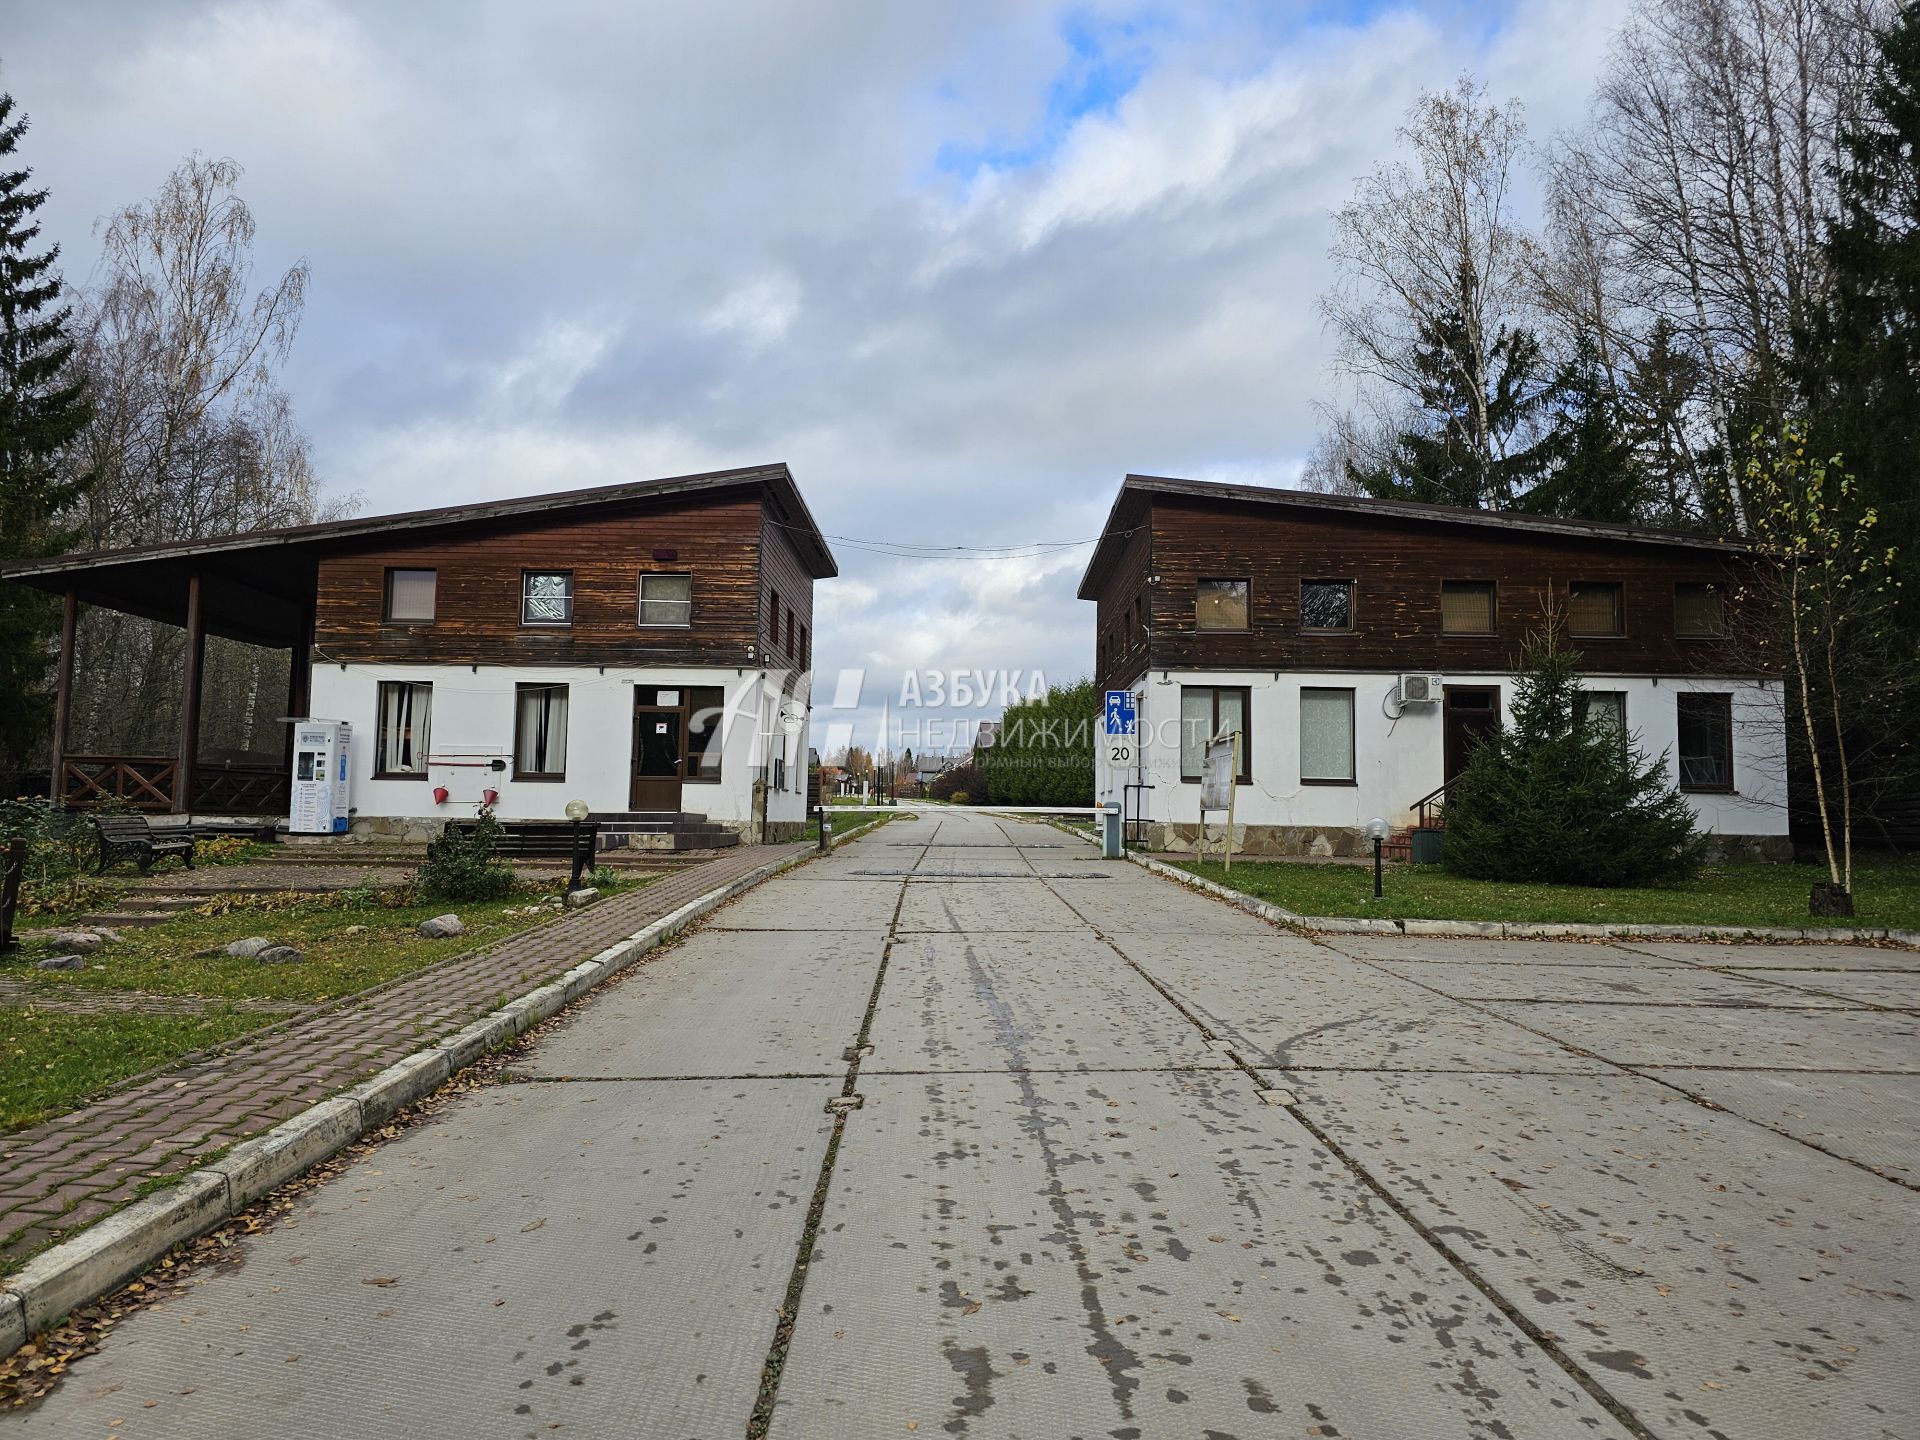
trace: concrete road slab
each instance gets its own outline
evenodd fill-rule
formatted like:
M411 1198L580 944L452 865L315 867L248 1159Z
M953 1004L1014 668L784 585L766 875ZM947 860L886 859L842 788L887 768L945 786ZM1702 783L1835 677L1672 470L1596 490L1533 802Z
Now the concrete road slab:
M1126 874L1111 883L1080 881L1056 883L1055 892L1092 924L1111 934L1153 932L1189 935L1271 935L1279 933L1273 925L1241 910L1129 865Z
M1837 944L1715 944L1696 942L1625 942L1635 951L1659 958L1712 967L1762 968L1881 969L1920 972L1920 949Z
M702 930L658 960L640 966L542 1039L516 1071L542 1077L675 1077L844 1073L843 1050L854 1043L886 945L880 932L794 933Z
M893 948L870 1036L875 1049L862 1074L894 1071L1199 1067L1223 1068L1232 1062L1204 1045L1201 1035L1104 944L1086 934L1042 933L1037 935L924 933L900 936Z
M881 879L856 881L840 876L802 874L753 889L716 912L706 928L721 930L762 929L808 931L886 930L891 925L901 886L899 882Z
M1012 847L979 847L964 849L956 847L935 846L916 864L915 874L926 877L979 875L997 877L1030 877L1034 869L1019 850Z
M1657 1072L1662 1082L1731 1112L1880 1173L1920 1185L1920 1076L1863 1075L1842 1073L1669 1070Z
M1721 1010L1699 1007L1514 1004L1493 1003L1488 1009L1623 1065L1825 1070L1838 1068L1920 1074L1920 1018L1906 1013L1859 1010Z
M1025 933L1036 931L1073 931L1085 928L1079 918L1039 880L1009 880L988 885L961 883L940 883L936 878L908 881L898 920L898 932Z
M737 1437L745 1431L829 1130L819 1082L754 1081L646 1085L646 1104L631 1104L635 1085L513 1085L472 1094L311 1194L291 1218L245 1242L241 1264L209 1275L189 1296L135 1315L117 1328L103 1353L78 1361L62 1390L38 1411L10 1417L10 1429L25 1436L110 1436L155 1440L311 1435L398 1438L540 1434Z
M1830 970L1790 970L1773 967L1736 970L1722 973L1749 975L1777 982L1784 985L1837 997L1849 1002L1906 1009L1920 1009L1920 971Z
M775 1440L858 1440L918 1433L972 1437L1400 1436L1405 1438L1616 1436L1622 1428L1395 1216L1344 1175L1284 1111L1260 1105L1240 1075L985 1076L873 1079L863 1109L850 1119L775 1413Z
M1115 936L1116 943L1193 1015L1236 1048L1251 1063L1268 1066L1513 1071L1593 1071L1607 1068L1513 1024L1297 938L1272 933L1259 939L1220 938L1217 948L1200 943L1210 937L1155 945L1168 937Z
M1426 1077L1313 1075L1294 1077L1300 1105L1344 1148L1388 1185L1418 1219L1443 1235L1527 1317L1554 1333L1659 1435L1721 1435L1749 1440L1911 1436L1920 1425L1920 1382L1912 1360L1912 1311L1920 1274L1912 1194L1837 1160L1629 1077Z
M1648 967L1384 962L1382 968L1403 978L1430 986L1456 999L1479 1000L1601 1001L1685 1005L1722 1005L1791 1008L1848 1008L1848 1002L1770 983L1766 978L1675 967ZM1775 971L1765 975L1786 978Z
M1252 974L1299 962L1303 974L1332 974L1352 978L1355 984L1376 984L1384 993L1403 994L1414 988L1316 945L1312 940L1277 928L1264 925L1260 931L1247 934L1199 931L1181 935L1150 931L1111 931L1110 943L1131 960L1178 975L1244 971Z
M1522 940L1344 935L1331 934L1319 937L1326 946L1352 957L1377 961L1544 965L1652 967L1678 967L1687 963L1684 959L1647 953L1640 949L1593 941Z

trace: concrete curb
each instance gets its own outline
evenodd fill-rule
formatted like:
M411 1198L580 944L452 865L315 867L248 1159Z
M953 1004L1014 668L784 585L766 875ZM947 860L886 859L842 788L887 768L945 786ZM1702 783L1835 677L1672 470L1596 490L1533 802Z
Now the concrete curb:
M1365 934L1449 938L1520 939L1608 939L1809 942L1841 944L1873 939L1920 948L1920 931L1870 927L1799 928L1662 924L1545 923L1411 919L1399 920L1302 915L1130 850L1124 856L1132 863L1273 922L1298 929L1327 934Z
M139 1200L39 1255L0 1283L0 1357L8 1356L76 1308L106 1295L147 1269L177 1244L208 1231L280 1185L390 1121L397 1112L440 1089L457 1071L552 1015L738 895L814 857L810 849L764 864L698 897L549 982L268 1131L239 1144L218 1161L187 1174L167 1189ZM833 848L858 838L885 822L877 820L829 839Z

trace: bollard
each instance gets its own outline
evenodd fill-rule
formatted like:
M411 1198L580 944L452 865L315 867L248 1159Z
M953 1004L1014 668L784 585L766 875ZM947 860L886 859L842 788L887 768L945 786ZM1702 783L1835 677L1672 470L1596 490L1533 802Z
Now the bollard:
M1100 825L1102 856L1107 859L1123 859L1123 846L1120 803L1109 800L1101 806Z

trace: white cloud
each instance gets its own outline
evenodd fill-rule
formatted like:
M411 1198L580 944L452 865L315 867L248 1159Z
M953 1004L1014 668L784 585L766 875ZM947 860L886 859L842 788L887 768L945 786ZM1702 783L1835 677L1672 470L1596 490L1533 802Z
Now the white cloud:
M1410 99L1471 67L1527 102L1537 136L1577 119L1622 0L1531 0L1506 7L1403 8L1347 25L1276 7L1180 7L1142 29L1146 68L1129 93L1075 118L1052 115L1056 82L1076 63L1064 20L1127 18L1133 7L988 0L972 5L527 6L516 0L365 7L322 1L207 0L173 7L77 0L10 15L4 82L35 121L24 155L53 194L45 217L76 278L91 266L94 218L146 194L189 149L236 156L246 167L262 274L305 256L314 269L309 311L287 376L326 482L390 510L785 458L828 531L939 544L1001 545L1093 535L1125 471L1287 482L1311 444L1328 351L1313 306L1328 279L1326 214L1382 156ZM1092 608L1073 598L1085 548L1030 559L908 562L841 546L843 580L820 587L815 653L822 670L870 666L869 706L906 665L1036 668L1067 678L1092 664ZM957 174L948 151L1004 157Z

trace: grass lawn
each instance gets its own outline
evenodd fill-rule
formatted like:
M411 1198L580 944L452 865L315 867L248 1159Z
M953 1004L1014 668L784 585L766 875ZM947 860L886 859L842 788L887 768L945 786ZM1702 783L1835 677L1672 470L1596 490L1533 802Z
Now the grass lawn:
M33 962L53 952L38 942L0 960L0 977L26 984L26 994L0 1010L0 1131L67 1110L131 1074L275 1021L280 1013L239 1013L218 1001L274 1001L289 1011L346 996L547 922L563 913L540 903L562 893L557 885L532 889L505 900L480 903L437 901L391 907L377 891L355 892L345 904L323 896L265 896L256 904L233 906L223 898L203 907L220 913L180 912L160 926L123 931L125 938L94 953L85 971L39 972ZM133 991L199 997L216 1003L199 1015L76 1014L36 1007L36 1001L91 991ZM307 957L301 963L271 965L208 951L256 934L292 945ZM429 941L414 933L421 919L457 912L466 924L465 934ZM604 889L629 890L652 879L619 877Z
M170 1059L226 1041L272 1021L272 1015L241 1014L225 1009L187 1016L76 1015L0 1008L0 1132L23 1127L72 1109L80 1098Z
M1217 861L1177 862L1179 868L1305 915L1544 922L1661 923L1764 927L1861 926L1920 929L1920 858L1905 857L1856 863L1853 892L1857 915L1850 920L1815 919L1806 913L1810 886L1828 877L1822 865L1733 864L1707 869L1697 881L1673 888L1603 889L1541 884L1508 884L1460 878L1435 865L1390 864L1385 872L1383 900L1373 900L1371 866L1237 860L1229 877Z

